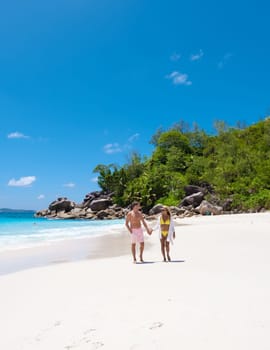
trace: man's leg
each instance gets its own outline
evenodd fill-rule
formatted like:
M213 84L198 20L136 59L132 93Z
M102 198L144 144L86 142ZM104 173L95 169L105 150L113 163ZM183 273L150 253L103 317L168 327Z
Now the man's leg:
M134 243L131 244L131 248L133 259L134 264L136 261L136 244Z
M145 242L141 242L140 245L140 261L143 262L144 262L143 259L144 243Z

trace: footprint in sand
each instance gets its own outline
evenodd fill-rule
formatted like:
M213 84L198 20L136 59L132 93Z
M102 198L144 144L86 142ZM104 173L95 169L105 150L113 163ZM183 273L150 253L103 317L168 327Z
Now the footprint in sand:
M94 342L96 343L92 343L93 348L92 346L92 348L93 350L101 348L103 345L104 347L104 343L100 342Z
M151 330L159 328L163 326L163 323L161 322L155 322L148 328Z
M45 336L56 327L61 326L62 322L60 321L55 321L55 322L52 326L42 330L35 338L36 341L41 341L44 336Z
M75 341L70 345L65 346L65 349L68 350L74 349L78 347L80 347L80 349L95 350L101 348L105 344L100 341L92 341L94 340L93 338L94 334L92 333L96 331L96 329L92 328L84 331L83 334L82 338L81 338L76 341Z
M104 346L104 343L100 342L94 342L90 344L90 340L84 341L86 340L81 339L78 343L70 345L65 346L65 348L66 350L70 350L74 349L78 347L83 350L96 350Z
M96 329L94 328L89 328L91 329L88 329L82 333L85 335L86 335L96 331Z

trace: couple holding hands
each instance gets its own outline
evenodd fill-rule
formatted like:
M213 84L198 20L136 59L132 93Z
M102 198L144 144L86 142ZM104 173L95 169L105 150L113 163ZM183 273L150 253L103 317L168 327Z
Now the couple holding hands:
M151 235L154 230L158 229L161 246L161 250L164 262L171 261L170 254L170 244L175 238L175 232L173 220L172 220L170 211L167 207L163 207L160 215L156 224L154 228L149 228L141 212L140 211L141 207L139 202L133 202L131 205L131 211L127 215L125 224L127 228L131 235L131 249L134 263L137 263L136 256L136 244L139 243L140 245L140 262L144 262L143 260L144 242L144 233L143 235L142 223L145 228L148 234Z

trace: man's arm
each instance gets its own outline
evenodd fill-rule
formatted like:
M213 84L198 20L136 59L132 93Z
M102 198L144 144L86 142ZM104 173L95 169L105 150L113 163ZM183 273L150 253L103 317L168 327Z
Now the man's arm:
M150 230L143 216L142 214L141 216L141 221L143 224L146 230L149 235L151 234L153 230L151 228Z
M130 214L128 213L126 217L125 225L130 233L132 233L130 226Z

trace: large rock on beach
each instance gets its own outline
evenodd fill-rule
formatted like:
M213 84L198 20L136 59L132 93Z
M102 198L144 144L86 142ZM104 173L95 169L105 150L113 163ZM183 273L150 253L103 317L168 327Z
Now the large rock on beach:
M65 197L63 198L59 198L55 201L54 201L49 205L49 209L50 211L54 211L58 212L63 211L68 212L75 208L75 202L69 200Z
M57 218L62 219L74 219L78 218L76 214L72 214L71 212L60 211L62 212L57 213Z
M188 185L184 187L184 189L186 196L189 196L193 194L201 192L202 193L206 194L207 192L208 191L204 188L198 186L192 185Z
M112 204L112 200L111 198L113 194L114 193L106 193L102 191L93 191L95 192L88 193L85 197L82 204L81 202L81 205L82 207L91 208L92 201L93 202L97 200L105 199L109 201L110 201L111 204L108 205L110 205ZM103 209L100 210L104 210L104 207Z
M92 201L89 206L92 211L99 211L107 209L111 204L112 206L112 200L107 198L97 199Z
M41 217L67 219L89 219L93 220L102 219L115 219L124 218L126 213L125 209L113 203L111 197L114 193L109 193L102 191L96 191L87 194L82 202L78 204L70 200L65 197L58 198L49 205L48 209L37 211L35 214L36 217Z
M153 208L150 209L149 214L150 215L154 215L159 214L164 206L163 205L159 203L160 204L156 204Z
M232 210L232 206L233 200L229 198L227 199L223 202L223 210L226 211L230 211Z
M219 206L214 205L205 200L203 200L200 205L196 208L196 211L202 215L218 215L222 214L222 210L223 208Z
M179 208L179 207L174 206L170 206L170 210L171 214L179 216L180 215L184 214L186 210L186 208L184 207Z
M48 209L42 209L44 210L40 210L35 213L35 217L46 217L48 214Z
M192 205L193 207L194 208L200 205L204 198L204 193L202 192L198 192L184 198L179 205L179 207L183 206L187 206Z

